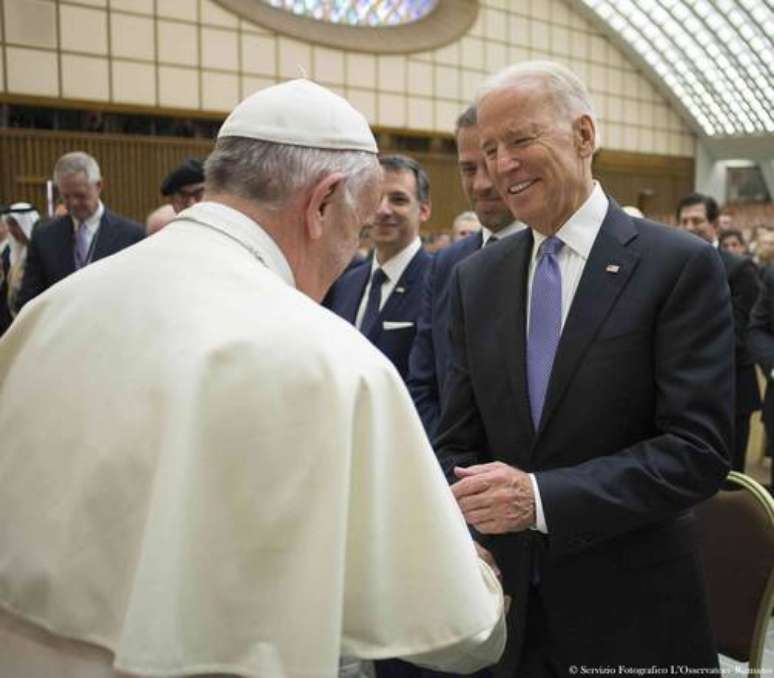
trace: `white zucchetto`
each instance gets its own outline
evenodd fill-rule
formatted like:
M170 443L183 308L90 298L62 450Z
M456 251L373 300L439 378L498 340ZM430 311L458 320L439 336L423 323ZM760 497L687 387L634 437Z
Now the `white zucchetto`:
M365 117L346 100L323 87L305 79L296 79L258 91L241 102L226 119L219 132L218 137L244 137L285 144L324 149L363 151L377 154L379 149Z

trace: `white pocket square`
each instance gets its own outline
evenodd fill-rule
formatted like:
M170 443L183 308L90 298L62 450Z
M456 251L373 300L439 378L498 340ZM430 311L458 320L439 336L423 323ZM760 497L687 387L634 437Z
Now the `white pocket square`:
M383 321L383 328L385 331L409 328L414 326L414 322L404 321Z

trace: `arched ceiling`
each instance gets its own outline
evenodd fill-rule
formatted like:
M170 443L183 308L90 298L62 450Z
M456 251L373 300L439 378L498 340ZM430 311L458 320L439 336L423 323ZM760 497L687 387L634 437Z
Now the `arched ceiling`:
M725 137L760 137L770 142L774 133L774 3L770 0L576 0L577 4L656 80L660 81L662 91L679 104L698 133L709 140Z

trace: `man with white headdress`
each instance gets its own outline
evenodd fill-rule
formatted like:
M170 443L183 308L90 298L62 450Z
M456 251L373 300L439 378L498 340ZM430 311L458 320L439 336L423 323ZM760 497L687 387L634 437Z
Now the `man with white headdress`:
M397 371L357 330L317 304L355 252L358 232L376 209L380 190L376 143L364 117L339 97L309 81L297 80L260 91L242 102L225 121L206 167L206 200L187 209L161 233L69 277L27 305L0 345L0 426L7 434L0 454L0 570L0 675L79 676L220 674L280 678L333 678L342 656L369 659L396 656L441 670L470 671L497 660L504 645L503 596L493 572L479 559Z
M19 202L11 205L3 210L2 216L9 233L7 252L3 251L3 269L2 284L0 288L0 336L5 332L15 316L16 298L21 287L27 255L27 250L33 227L39 221L39 215L37 211L31 204L24 202Z

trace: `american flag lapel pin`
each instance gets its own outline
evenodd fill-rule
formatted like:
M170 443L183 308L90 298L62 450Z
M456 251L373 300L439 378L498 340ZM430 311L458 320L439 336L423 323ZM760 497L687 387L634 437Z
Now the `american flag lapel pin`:
M620 266L616 264L608 264L606 268L606 272L615 274L619 272L620 270Z

